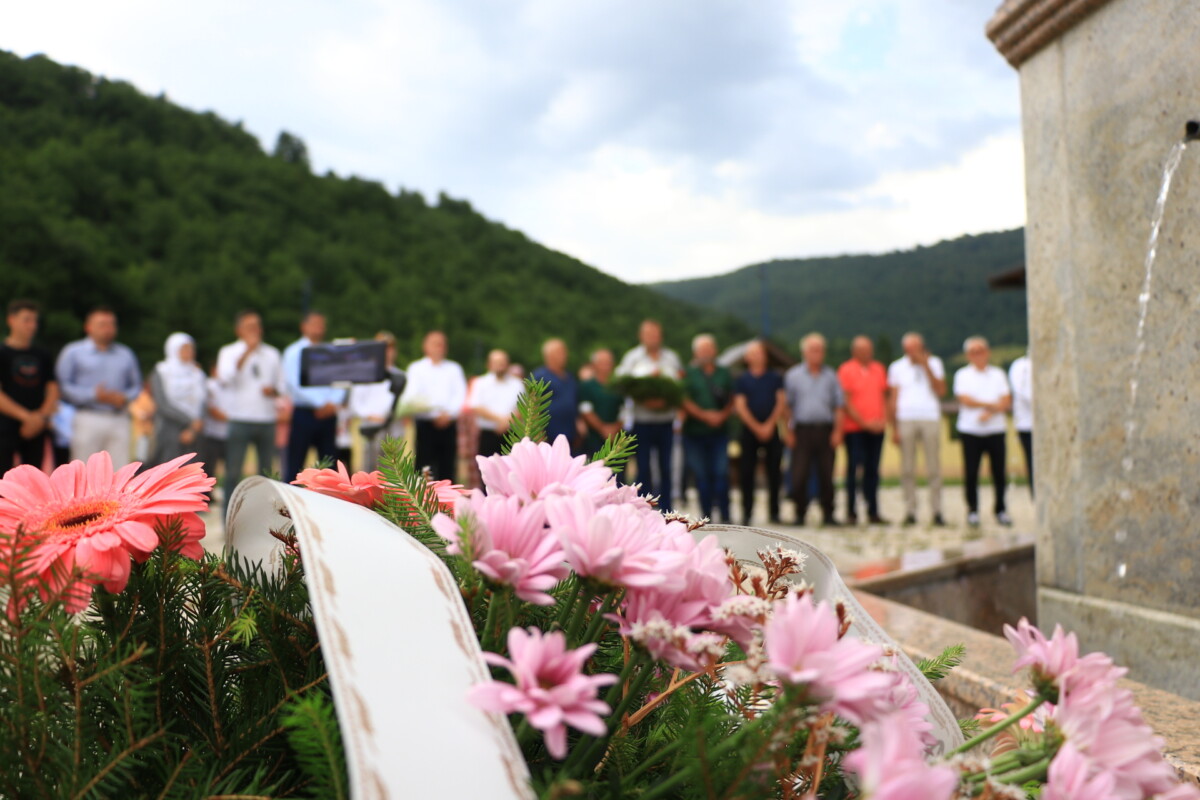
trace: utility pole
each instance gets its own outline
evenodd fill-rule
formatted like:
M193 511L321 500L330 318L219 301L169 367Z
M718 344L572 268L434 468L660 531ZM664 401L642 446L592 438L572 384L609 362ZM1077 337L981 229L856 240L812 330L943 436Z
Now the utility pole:
M766 268L767 264L759 264L758 269L760 282L761 296L761 317L760 332L761 338L766 339L770 337L771 333L771 326L769 302L769 289Z

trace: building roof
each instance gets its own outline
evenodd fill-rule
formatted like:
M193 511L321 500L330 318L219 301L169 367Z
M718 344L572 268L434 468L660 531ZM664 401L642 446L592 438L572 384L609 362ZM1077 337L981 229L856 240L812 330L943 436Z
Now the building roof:
M1026 285L1026 269L1025 264L1021 263L1001 272L996 273L988 277L988 286L994 290L999 289L1024 289Z

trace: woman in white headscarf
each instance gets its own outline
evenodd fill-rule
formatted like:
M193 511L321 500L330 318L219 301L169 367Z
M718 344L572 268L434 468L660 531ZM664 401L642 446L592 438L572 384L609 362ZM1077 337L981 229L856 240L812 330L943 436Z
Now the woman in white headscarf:
M151 390L155 405L155 442L149 461L150 465L160 464L189 452L195 453L197 437L202 428L206 393L206 377L196 362L194 340L188 334L178 332L170 335L165 342L165 359L157 364L151 378Z

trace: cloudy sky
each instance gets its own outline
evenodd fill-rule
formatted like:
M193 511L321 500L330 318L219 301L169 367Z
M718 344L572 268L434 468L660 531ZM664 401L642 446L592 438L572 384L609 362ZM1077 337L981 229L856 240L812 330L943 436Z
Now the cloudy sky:
M890 250L1024 224L1024 194L1017 77L984 37L983 27L1000 0L287 0L208 0L200 4L161 0L6 2L0 12L0 48L24 55L40 53L242 123L269 147L283 128L306 140L315 168L379 180L390 187L465 198L486 215L613 274L634 282L713 274L769 258Z

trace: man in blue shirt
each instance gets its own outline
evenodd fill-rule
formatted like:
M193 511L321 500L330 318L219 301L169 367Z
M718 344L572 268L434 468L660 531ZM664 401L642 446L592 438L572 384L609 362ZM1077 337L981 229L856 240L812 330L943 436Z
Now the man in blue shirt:
M549 421L547 429L547 441L553 443L559 435L565 436L572 447L572 452L576 452L578 401L577 383L567 369L568 353L566 345L561 339L554 338L546 341L542 349L543 365L532 372L532 378L548 383L551 393L549 408Z
M764 463L768 489L767 497L770 524L780 524L781 463L783 444L779 434L779 421L787 421L789 410L782 376L770 367L767 348L761 340L754 340L747 345L744 356L747 369L739 376L734 386L734 411L742 421L740 444L741 455L739 465L743 525L751 525L756 486L756 473L760 459Z
M325 386L301 386L301 351L310 346L323 343L326 333L326 318L318 311L305 312L300 325L301 338L286 348L282 358L282 369L287 391L293 402L293 408L285 457L284 482L291 482L303 468L310 447L315 448L318 460L336 458L336 434L338 409L346 400L346 390Z
M88 313L84 327L86 338L68 344L60 353L56 366L56 375L63 398L77 409L72 423L71 458L81 461L100 451L109 451L115 469L130 463L131 429L128 406L140 393L142 382L140 370L135 356L129 348L115 341L118 329L116 314L110 307L99 306Z

